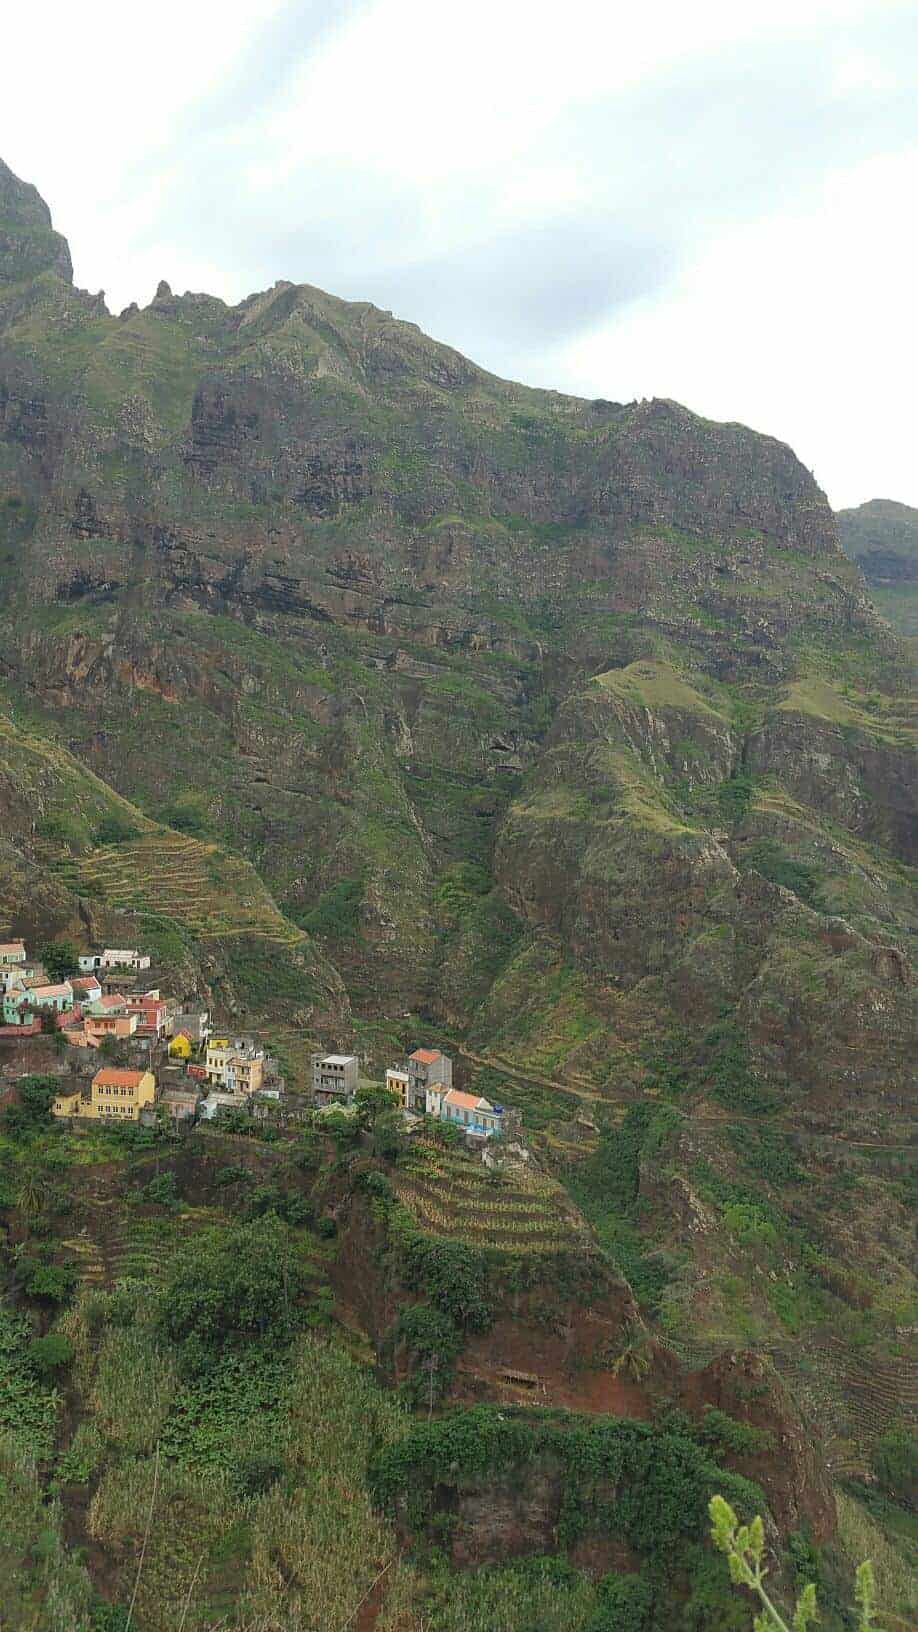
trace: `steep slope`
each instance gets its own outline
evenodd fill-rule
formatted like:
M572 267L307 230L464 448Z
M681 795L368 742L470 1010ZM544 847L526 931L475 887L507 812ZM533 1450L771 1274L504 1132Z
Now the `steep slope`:
M861 506L839 512L837 516L841 545L845 552L861 569L872 591L876 603L894 626L910 637L918 636L918 510L891 500L871 500Z
M235 306L161 286L149 307L115 316L78 289L34 193L3 173L9 259L0 289L0 681L7 699L163 832L159 902L178 847L220 845L252 865L288 920L315 934L345 978L355 1010L384 1026L417 1008L539 1102L553 1154L570 1158L569 1182L589 1186L612 1248L641 1272L647 1297L677 1343L820 1333L850 1316L851 1343L880 1358L901 1347L912 1287L901 1241L915 987L911 965L915 789L908 650L873 608L859 567L841 552L826 499L788 447L738 426L708 423L673 402L589 402L502 382L383 311L284 282ZM626 1205L608 1173L608 1127L623 1103L674 1111L659 1137L671 1183L645 1197L637 1158ZM736 1144L751 1125L759 1142L797 1140L818 1213L804 1222L806 1191L780 1199ZM136 905L118 856L79 857L82 886L100 878L120 907ZM584 1096L598 1127L568 1139L557 1083ZM229 927L193 884L187 918L192 933ZM864 1289L842 1273L850 1249L883 1289L862 1321ZM711 1292L717 1258L731 1264L733 1294ZM704 1153L684 1154L694 1127L704 1131ZM817 1266L835 1290L811 1296ZM894 1159L853 1154L866 1141Z
M66 935L96 942L139 938L176 985L184 981L189 989L210 989L228 1006L287 1018L298 1009L301 1021L323 1024L342 1019L347 1005L339 977L301 930L284 918L249 862L206 843L156 825L84 767L54 738L22 727L0 713L0 812L4 836L0 874L0 921L10 933L25 935L33 945L49 936Z

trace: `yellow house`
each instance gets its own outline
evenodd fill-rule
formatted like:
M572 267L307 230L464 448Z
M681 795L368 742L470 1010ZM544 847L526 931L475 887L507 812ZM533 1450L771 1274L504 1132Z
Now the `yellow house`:
M169 1058L187 1061L192 1053L192 1045L187 1035L183 1032L179 1032L170 1041L168 1047Z
M81 1090L77 1088L56 1096L51 1107L52 1114L56 1117L64 1117L69 1118L79 1116L81 1112Z
M205 1065L208 1081L222 1084L227 1063L233 1051L232 1046L228 1038L214 1038L208 1040L206 1047Z
M156 1079L152 1071L136 1071L111 1068L102 1068L93 1078L91 1088L91 1105L81 1113L104 1119L113 1118L137 1120L140 1110L154 1101L156 1089Z

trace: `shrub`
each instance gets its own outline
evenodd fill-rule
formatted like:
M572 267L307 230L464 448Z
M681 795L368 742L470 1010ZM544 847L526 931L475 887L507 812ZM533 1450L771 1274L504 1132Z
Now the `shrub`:
M147 1201L170 1207L176 1207L178 1200L178 1194L176 1177L172 1170L157 1174L143 1189L142 1194Z
M597 1587L597 1595L601 1606L597 1615L590 1623L587 1632L644 1632L649 1625L654 1596L649 1583L636 1574L622 1574L612 1572L601 1579Z
M806 904L817 909L821 907L821 874L818 868L795 859L776 840L762 839L749 846L744 855L744 864L756 870L772 883L785 887Z
M38 1376L45 1381L50 1381L61 1367L68 1365L72 1362L75 1350L69 1339L60 1333L52 1332L43 1337L33 1340L28 1349L28 1359Z
M131 841L139 836L139 829L125 816L119 812L111 812L102 818L94 833L94 842L99 846L117 845Z
M346 878L337 883L324 893L314 907L300 915L299 922L308 933L338 942L352 939L358 932L360 925L360 910L363 902L364 884L362 878Z

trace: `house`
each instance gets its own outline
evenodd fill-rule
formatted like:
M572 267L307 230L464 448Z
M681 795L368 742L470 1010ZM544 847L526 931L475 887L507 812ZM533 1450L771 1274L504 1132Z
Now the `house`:
M240 1094L256 1091L261 1085L264 1065L264 1050L257 1049L252 1039L231 1039L221 1037L210 1039L206 1045L205 1060L205 1069L208 1082L217 1087Z
M210 1031L209 1018L209 1011L205 1008L197 1006L189 1009L181 1009L174 1015L173 1029L174 1033L184 1032L192 1044L200 1045L206 1042Z
M26 954L25 943L21 940L0 943L0 965L7 966L21 965L26 963Z
M358 1086L358 1059L356 1055L327 1054L312 1054L313 1085L313 1100L318 1107L333 1101L348 1103L352 1102Z
M88 1101L84 1102L80 1085L61 1088L56 1095L51 1107L52 1116L67 1118L76 1117L82 1114L81 1107L85 1102L88 1106Z
M84 1009L84 1029L88 1040L97 1042L107 1037L125 1040L133 1036L137 1030L139 1019L137 1013L128 1013L123 1000L118 998L104 996L96 1002L88 1005Z
M161 1095L159 1103L163 1106L172 1121L177 1124L181 1123L192 1122L196 1119L202 1099L201 1091L192 1085L166 1088Z
M95 1002L102 997L102 987L95 975L71 977L70 983L72 988L75 1000L81 1004Z
M168 1044L168 1054L170 1059L188 1062L193 1050L192 1043L187 1033L183 1030L175 1033Z
M260 1090L262 1086L264 1067L264 1056L260 1053L249 1054L232 1054L227 1062L224 1077L224 1087L227 1092L243 1096L247 1096Z
M215 1119L221 1111L241 1108L240 1100L234 1095L211 1090L201 1102L199 1109L201 1118L209 1121Z
M427 1111L427 1091L435 1087L449 1088L452 1084L452 1060L439 1050L421 1047L417 1049L410 1055L407 1063L408 1083L408 1096L406 1108L422 1115Z
M205 1056L205 1069L208 1081L214 1083L222 1085L227 1062L232 1052L232 1045L229 1039L225 1037L213 1037L207 1041Z
M136 972L150 969L151 957L134 949L118 949L108 948L99 953L92 953L80 956L78 961L80 973L92 973L102 970L128 969Z
M5 1026L18 1026L31 1023L33 1017L30 1005L31 992L22 985L7 991L4 995L2 1001L2 1021Z
M156 1090L156 1080L152 1072L103 1068L93 1077L91 1087L91 1115L101 1118L113 1117L126 1120L137 1120L142 1107L153 1102Z
M158 1039L164 1035L166 1020L167 1002L156 993L149 992L139 997L127 997L125 1004L126 1012L137 1014L138 1018L137 1035Z
M504 1132L505 1111L503 1106L495 1104L485 1098L450 1088L433 1087L428 1093L428 1113L461 1128L463 1132L480 1139L500 1137Z
M387 1091L398 1097L402 1107L406 1110L410 1108L409 1095L409 1088L410 1080L407 1066L386 1068L385 1084Z
M43 983L29 987L30 1000L34 1008L48 1009L60 1013L73 1007L73 992L69 981L51 984Z

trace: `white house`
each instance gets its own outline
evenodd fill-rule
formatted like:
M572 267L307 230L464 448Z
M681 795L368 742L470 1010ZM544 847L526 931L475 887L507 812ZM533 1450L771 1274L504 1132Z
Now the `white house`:
M92 973L102 970L129 969L137 972L151 968L151 957L134 949L116 949L108 948L99 953L92 953L80 956L78 961L81 973Z

